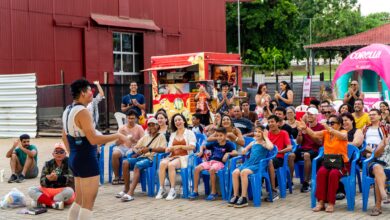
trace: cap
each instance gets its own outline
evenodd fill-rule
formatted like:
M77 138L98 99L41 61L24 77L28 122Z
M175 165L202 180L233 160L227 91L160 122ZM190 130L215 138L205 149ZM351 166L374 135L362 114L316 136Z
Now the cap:
M153 118L149 118L147 122L147 124L154 123L154 124L158 124L158 123L157 119Z
M57 149L62 149L66 151L66 149L63 143L58 143L54 144L54 150Z
M307 111L308 113L316 115L318 114L318 110L316 108L310 107Z

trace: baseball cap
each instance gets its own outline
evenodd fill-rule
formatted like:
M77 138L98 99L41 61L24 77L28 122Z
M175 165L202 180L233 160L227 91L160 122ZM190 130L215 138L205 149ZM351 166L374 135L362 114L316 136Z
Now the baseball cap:
M316 108L310 107L307 111L308 113L316 115L318 114L318 110Z
M147 124L154 123L154 124L158 124L158 123L157 119L153 118L149 118L147 122Z
M54 150L58 149L62 149L66 151L66 149L63 143L55 143L54 146Z

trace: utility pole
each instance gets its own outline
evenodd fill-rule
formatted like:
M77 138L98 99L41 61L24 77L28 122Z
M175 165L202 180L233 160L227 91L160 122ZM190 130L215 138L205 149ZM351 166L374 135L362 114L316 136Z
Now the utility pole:
M237 23L238 39L238 52L241 58L241 43L240 28L240 0L237 0Z

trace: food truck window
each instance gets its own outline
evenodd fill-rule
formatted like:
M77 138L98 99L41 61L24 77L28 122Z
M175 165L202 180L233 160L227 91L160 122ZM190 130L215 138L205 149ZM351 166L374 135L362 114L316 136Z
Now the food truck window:
M192 81L199 79L199 73L194 71L184 71L168 70L164 70L162 71L158 71L157 76L158 74L158 88L159 94L178 94L189 93L190 91L189 82Z
M237 66L217 65L213 65L211 69L211 80L214 80L217 85L216 86L218 89L219 87L217 86L223 82L227 82L232 86L236 86L237 82L237 74L238 70Z

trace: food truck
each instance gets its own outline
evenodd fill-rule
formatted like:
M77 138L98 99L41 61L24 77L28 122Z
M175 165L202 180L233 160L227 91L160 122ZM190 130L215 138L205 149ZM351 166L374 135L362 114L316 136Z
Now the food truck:
M152 84L153 106L153 113L161 108L165 109L170 117L176 113L182 113L188 119L197 109L197 103L193 100L198 91L200 86L204 86L212 98L212 100L209 104L210 110L214 112L217 102L217 91L220 87L221 83L228 83L233 91L238 91L242 84L240 55L236 54L201 52L199 53L179 54L175 55L157 56L151 57L151 68L143 70L145 75L145 83Z

